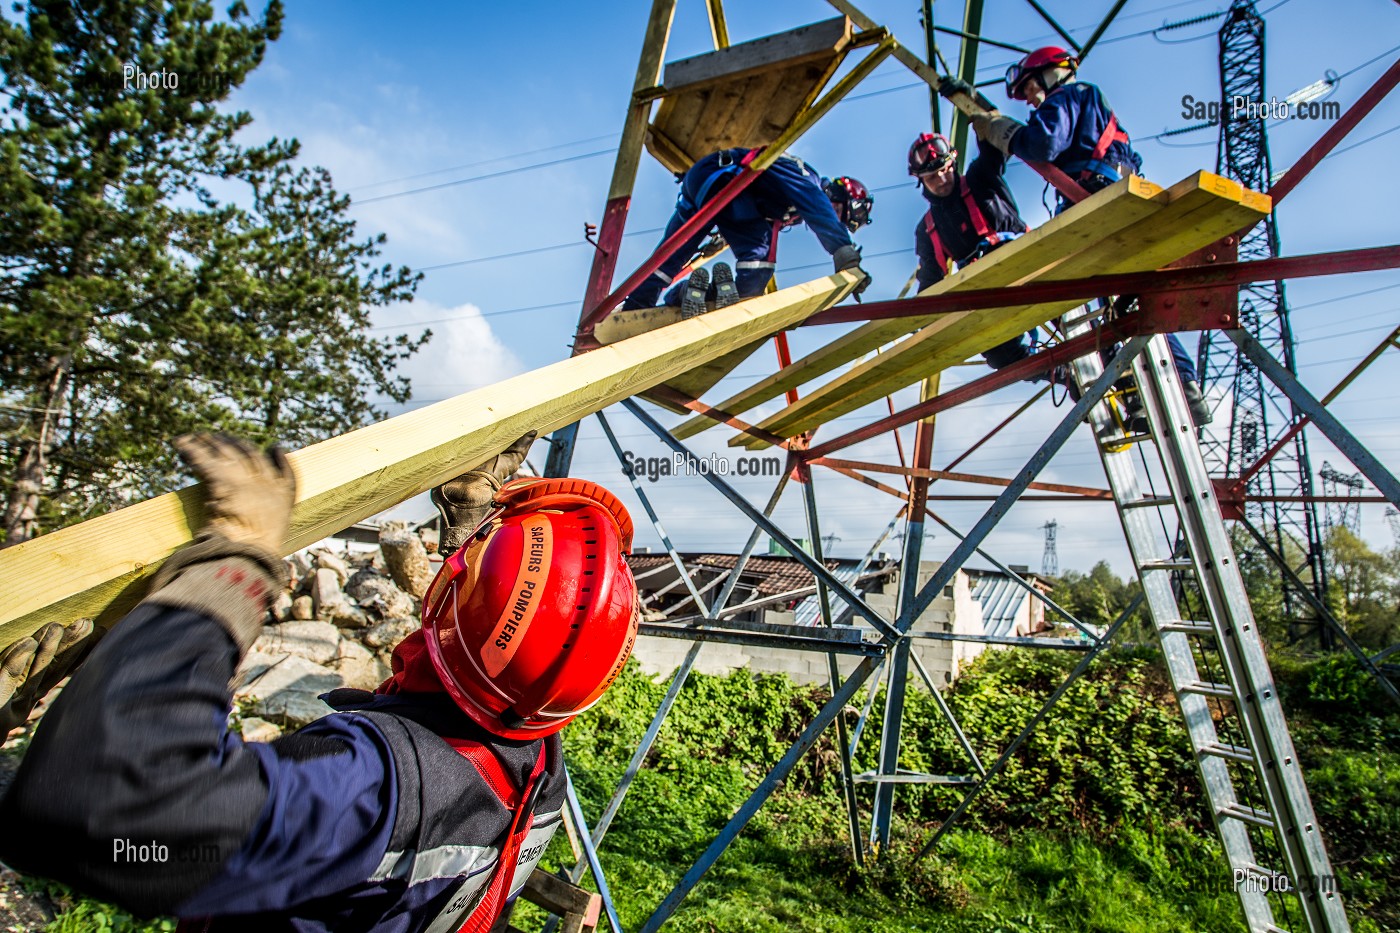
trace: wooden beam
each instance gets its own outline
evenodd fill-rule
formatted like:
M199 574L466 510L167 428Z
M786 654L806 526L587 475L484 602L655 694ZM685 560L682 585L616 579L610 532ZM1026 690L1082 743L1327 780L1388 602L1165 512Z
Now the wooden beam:
M307 447L289 456L299 484L290 533L281 551L288 554L435 486L500 451L528 430L537 429L542 435L788 327L846 297L857 283L855 273L845 272L756 298L614 344ZM0 649L33 632L46 622L92 617L101 625L111 625L144 594L143 580L170 554L191 541L202 520L201 494L195 486L134 505L0 551Z
M1165 192L1160 187L1133 176L1097 193L1093 198L1066 211L976 263L932 285L923 295L950 293L960 290L1009 286L1028 281L1108 236L1151 216L1166 206ZM737 415L857 359L900 337L939 320L940 315L865 323L715 406ZM691 418L673 432L683 440L713 425L707 418Z

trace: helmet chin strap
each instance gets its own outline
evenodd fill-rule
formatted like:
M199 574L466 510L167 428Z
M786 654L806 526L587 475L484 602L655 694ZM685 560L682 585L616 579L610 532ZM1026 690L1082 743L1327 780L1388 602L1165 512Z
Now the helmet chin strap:
M1072 83L1076 80L1075 73L1072 69L1061 67L1051 67L1043 69L1040 73L1040 80L1047 94L1064 84Z

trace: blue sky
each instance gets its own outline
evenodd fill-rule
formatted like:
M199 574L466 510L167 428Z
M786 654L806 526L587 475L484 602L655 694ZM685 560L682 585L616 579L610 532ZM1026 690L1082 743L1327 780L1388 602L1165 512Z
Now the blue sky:
M255 115L251 137L296 136L306 161L330 168L339 188L352 194L362 232L387 232L386 259L428 271L416 301L378 314L379 333L432 326L433 344L408 366L417 407L565 357L593 251L582 239L583 224L600 220L650 4L639 0L583 5L557 2L384 4L343 0L288 0L285 33L233 102ZM1130 1L1086 62L1080 76L1103 86L1144 157L1146 176L1165 186L1215 162L1215 132L1207 130L1157 141L1146 138L1183 125L1181 98L1218 96L1216 20L1152 35L1156 27L1222 10L1224 0ZM873 225L860 232L876 299L893 297L914 269L913 230L924 208L903 166L909 141L929 127L928 94L891 58L793 149L826 174L852 174L877 191ZM1400 53L1400 8L1383 0L1274 0L1266 3L1269 45L1265 93L1281 98L1332 71L1343 76L1332 98L1348 107ZM1391 244L1400 225L1400 189L1389 174L1400 148L1400 129L1326 160L1279 210L1284 255ZM1400 271L1296 281L1288 287L1303 379L1320 396L1400 320ZM1060 566L1084 569L1104 557L1122 574L1129 570L1117 522L1103 505L1027 502L1016 508L989 541L1000 560L1040 566L1043 522L1058 519ZM699 479L668 478L647 486L681 549L737 550L750 527ZM1387 412L1400 403L1400 369L1392 350L1335 403L1334 409L1386 464L1400 463L1400 432ZM893 515L897 502L836 475L817 474L824 533L836 535L835 554L861 555ZM643 158L617 280L647 257L675 201L675 181L658 163ZM832 17L835 10L814 0L730 0L726 7L733 42ZM1028 397L1030 387L1014 387L940 419L933 462L940 467ZM980 449L962 468L1008 476L1032 453L1057 413L1043 400L1024 422ZM989 0L983 32L1028 48L1055 41L1048 27L1023 2ZM779 284L805 282L831 268L814 237L800 227L781 238ZM632 495L595 420L583 432L574 471ZM711 41L701 0L680 0L667 60L709 51ZM1043 478L1100 487L1104 477L1084 431L1049 467ZM1269 127L1275 170L1286 168L1324 129L1318 122L1287 120ZM869 2L862 8L914 49L923 48L917 1ZM1047 6L1083 42L1112 3L1061 3ZM1029 222L1045 220L1039 178L1015 164L1008 176ZM663 447L624 411L608 413L624 448L659 457ZM1393 95L1365 120L1343 147L1400 127L1400 100ZM772 349L765 346L713 394L716 399L774 368ZM793 487L777 514L790 533L802 534L801 498ZM1390 544L1379 505L1363 508L1363 531L1376 545ZM998 77L1015 55L987 47L980 58L979 78ZM949 504L942 512L955 526L970 527L986 506ZM773 480L739 478L733 484L761 505ZM798 354L835 335L823 327L793 335ZM893 443L884 438L852 453L893 463ZM1314 469L1325 459L1351 472L1319 435L1312 435ZM926 542L925 558L938 559L956 543L942 532ZM697 452L727 451L721 428L697 439ZM961 4L938 3L939 24L960 25ZM944 389L982 374L967 367L945 375ZM943 55L956 61L956 41L944 36ZM1024 118L1024 105L1004 101L1006 112ZM656 545L656 535L644 529L637 543ZM869 420L863 411L838 427ZM949 485L946 492L986 492Z

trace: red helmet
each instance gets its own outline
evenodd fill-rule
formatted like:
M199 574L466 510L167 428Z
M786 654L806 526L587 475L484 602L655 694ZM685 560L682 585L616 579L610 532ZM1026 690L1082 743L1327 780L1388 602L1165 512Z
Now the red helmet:
M866 187L854 178L844 176L829 180L823 179L823 189L832 203L841 222L852 232L871 222L870 212L873 206L873 198Z
M446 561L422 600L424 633L432 665L451 697L474 721L492 734L511 739L531 739L553 734L596 701L617 677L635 645L639 614L638 592L624 556L631 548L633 525L626 509L615 496L597 484L583 480L527 478L505 483L493 500L497 510L480 525L470 541Z
M920 135L910 147L908 157L909 174L913 176L936 172L957 157L957 151L952 148L948 140L940 134L925 133Z
M1010 66L1007 70L1005 78L1006 94L1013 99L1026 100L1023 88L1026 81L1037 76L1046 68L1061 67L1076 71L1079 64L1079 59L1063 47L1041 47L1027 54L1021 61ZM1046 86L1047 91L1052 88Z

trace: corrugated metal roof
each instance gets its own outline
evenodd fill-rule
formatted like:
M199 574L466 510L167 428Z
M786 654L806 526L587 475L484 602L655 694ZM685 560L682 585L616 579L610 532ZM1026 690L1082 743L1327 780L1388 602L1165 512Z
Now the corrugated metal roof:
M795 625L813 626L820 623L820 602L819 595L806 597L794 610ZM859 564L855 562L849 562L835 568L832 575L849 587L854 588ZM838 623L842 615L850 612L845 602L833 594L830 599L833 616ZM809 572L808 578L810 586L814 578ZM856 589L859 594L864 595L863 591Z
M1008 576L1000 574L977 574L972 581L971 595L982 607L983 626L985 634L998 636L1013 635L1016 618L1029 595L1027 591L1018 585Z

